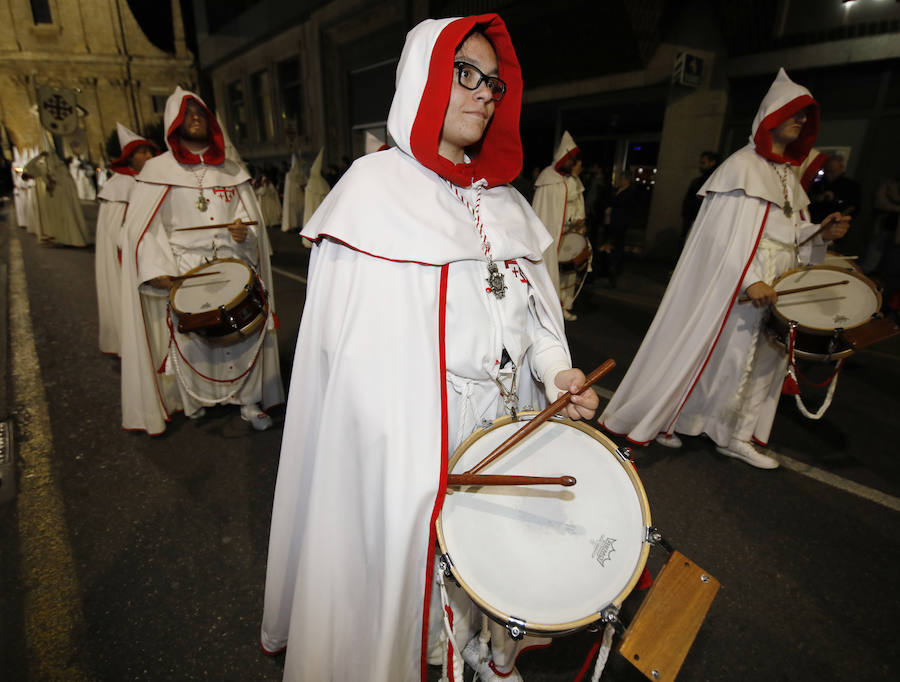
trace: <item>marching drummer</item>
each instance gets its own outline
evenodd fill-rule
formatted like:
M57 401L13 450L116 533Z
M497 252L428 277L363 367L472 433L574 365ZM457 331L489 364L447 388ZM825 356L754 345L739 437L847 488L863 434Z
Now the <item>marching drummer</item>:
M164 119L168 152L147 162L138 176L126 221L123 248L122 394L123 428L161 434L172 412L182 410L191 418L203 417L206 407L218 404L238 404L243 418L259 431L271 427L272 419L263 409L284 402L278 359L268 242L263 233L259 207L245 170L225 158L224 137L216 118L200 97L179 87L167 100ZM209 261L234 257L250 266L263 284L268 304L268 317L260 331L227 344L212 344L194 334L179 333L167 307L169 292L189 270Z
M762 329L767 309L779 297L771 283L788 270L824 258L826 242L844 236L850 219L834 212L819 225L810 222L806 211L809 200L792 168L801 164L811 149L819 130L819 106L807 89L791 81L782 68L764 98L754 120L749 144L727 158L698 192L705 198L657 314L633 362L599 421L606 429L643 445L653 440L669 447L681 447L679 435L707 434L716 444L718 452L766 470L778 467L778 460L754 447L754 443L767 444L787 367L785 349L768 342Z
M578 396L585 374L571 367L558 297L540 257L552 240L526 200L508 184L519 172L523 156L518 126L522 92L522 76L507 30L497 14L423 22L409 32L400 60L388 129L397 147L359 158L337 183L301 234L313 241L307 297L296 349L273 509L261 641L266 652L287 649L284 680L366 680L400 682L425 678L426 663L441 663L442 608L433 609L434 521L444 497L449 454L475 429L517 409L538 408L568 390L574 392L563 410L571 418L592 418L599 400L592 390ZM486 649L478 647L472 601L460 593L450 596L457 649L484 680L519 679L514 660L522 647L497 626Z
M554 153L553 162L540 173L535 182L535 190L532 206L555 241L544 254L544 260L562 305L564 320L573 321L578 318L571 309L578 291L578 274L570 268L559 267L558 256L562 235L568 230L585 230L584 187L579 177L582 169L582 154L569 132L565 131Z

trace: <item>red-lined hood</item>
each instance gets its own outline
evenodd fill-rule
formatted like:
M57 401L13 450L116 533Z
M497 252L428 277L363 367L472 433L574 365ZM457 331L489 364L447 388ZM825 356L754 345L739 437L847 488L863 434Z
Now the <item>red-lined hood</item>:
M117 134L121 149L121 153L119 157L109 163L109 168L115 172L125 175L135 176L139 173L128 165L132 155L140 146L146 146L150 148L155 156L160 153L159 147L152 141L138 135L120 123L117 123Z
M553 168L561 173L561 167L568 161L576 156L580 151L571 135L568 131L564 131L562 137L553 157Z
M485 179L489 187L508 183L520 173L522 162L522 149L519 127L523 86L520 67L503 20L496 13L460 18L422 21L408 33L397 70L396 89L388 120L388 131L400 149L413 157L424 166L457 185L465 187L480 179ZM475 25L484 25L484 31L496 50L500 77L508 85L504 99L496 104L493 117L480 143L467 151L469 163L456 164L438 155L438 146L453 79L453 60L456 47Z
M819 106L807 89L793 82L782 68L764 98L754 119L750 141L757 153L770 161L800 165L807 156L815 141L819 131L820 117ZM776 154L772 149L771 131L797 112L808 107L807 119L797 140L788 145L783 156Z
M202 99L194 93L184 90L180 87L176 87L175 91L169 97L166 104L164 118L166 134L166 143L175 158L179 163L190 165L201 163L200 155L192 153L182 144L176 131L183 121L188 100L192 99L204 109L206 115L210 139L210 145L203 154L202 162L208 165L219 165L223 163L226 157L225 152L226 147L223 132L215 116Z

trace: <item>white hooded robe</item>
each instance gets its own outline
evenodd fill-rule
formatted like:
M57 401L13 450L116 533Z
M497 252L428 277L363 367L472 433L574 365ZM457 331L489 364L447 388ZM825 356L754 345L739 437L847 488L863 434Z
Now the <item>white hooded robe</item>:
M396 682L426 679L425 655L434 554L434 521L443 503L448 455L474 427L505 412L495 383L501 349L518 356L520 405L540 408L545 402L543 378L551 386L557 371L570 366L558 301L540 257L550 238L526 201L507 182L518 174L522 154L517 130L522 80L506 29L495 14L454 20L425 21L410 31L398 66L397 87L387 126L398 147L357 159L300 234L316 242L311 257L308 292L297 344L272 516L261 643L268 652L287 647L284 680L314 682L357 680ZM451 83L452 56L457 44L475 23L489 23L488 34L497 50L501 77L509 84L474 161L456 165L437 155L437 144ZM480 211L495 259L507 278L509 300L497 300L485 285L486 265L472 216L454 192L471 199L481 188ZM428 69L435 51L446 68Z
M275 307L267 241L262 235L260 211L246 173L235 162L225 159L224 144L217 121L199 97L178 87L166 104L165 119L169 151L145 163L132 194L124 231L122 273L122 395L123 429L162 433L172 411L183 409L189 414L205 405L262 403L263 409L283 402L275 323ZM167 314L168 293L144 283L159 276L180 274L214 258L237 257L254 267L268 296L269 316L260 333L230 345L210 344L192 334L178 333L176 321ZM176 133L189 97L206 109L213 143L202 155L206 165L179 145ZM236 219L260 221L259 225L249 227L246 241L235 243L226 228L178 232L177 228L232 222ZM198 211L195 204L201 190L209 203L206 212ZM172 149L182 158L195 163L180 163Z
M767 310L737 301L749 285L761 281L771 284L777 276L824 251L819 236L799 250L795 247L818 228L804 217L808 199L791 167L799 165L812 147L818 128L818 106L807 90L791 81L782 69L762 102L753 123L750 143L720 164L698 193L705 198L655 317L627 373L598 421L608 430L643 445L661 433L708 434L719 446L727 446L730 439L768 441L786 368L786 352L768 340L762 328ZM792 114L809 106L809 115L800 137L780 157L771 150L771 130ZM786 195L793 209L791 218L784 211Z

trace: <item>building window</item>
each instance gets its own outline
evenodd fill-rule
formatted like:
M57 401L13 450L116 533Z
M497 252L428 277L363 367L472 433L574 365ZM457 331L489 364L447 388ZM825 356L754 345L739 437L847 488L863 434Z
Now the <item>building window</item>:
M51 24L53 23L49 0L30 0L31 8L34 21L35 24Z
M262 70L251 75L251 99L254 109L256 136L259 141L264 142L271 140L275 137L272 110L271 83L269 70Z
M228 84L227 89L227 93L229 104L229 120L231 131L231 137L236 140L242 141L247 139L247 121L244 97L243 86L240 80Z
M168 98L168 94L152 94L151 96L153 112L163 117L164 113L166 104Z
M280 91L281 117L285 133L297 135L302 129L301 104L302 106L301 74L299 58L295 56L277 64L277 78Z

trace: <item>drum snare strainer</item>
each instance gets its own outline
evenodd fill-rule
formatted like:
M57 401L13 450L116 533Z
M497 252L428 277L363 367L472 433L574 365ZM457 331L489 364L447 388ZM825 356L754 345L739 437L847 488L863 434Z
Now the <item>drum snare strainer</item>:
M530 634L549 636L565 634L601 621L609 606L617 610L634 587L647 561L650 514L646 493L631 463L612 441L588 425L555 416L489 466L483 473L543 476L573 475L577 480L576 486L468 486L448 490L436 527L438 544L454 578L483 611L506 627L517 626ZM497 419L490 428L473 433L450 457L449 472L460 473L469 469L522 426L520 422L532 418L535 412L520 413L516 422L510 416Z

